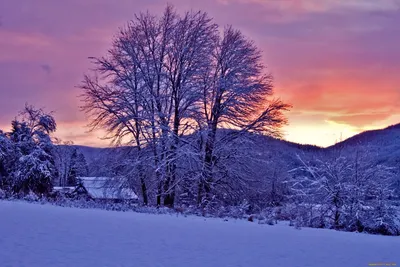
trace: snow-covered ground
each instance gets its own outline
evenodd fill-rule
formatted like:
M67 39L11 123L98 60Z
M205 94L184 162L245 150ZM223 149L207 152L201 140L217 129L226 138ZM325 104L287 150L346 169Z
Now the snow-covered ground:
M217 266L222 267L247 266L324 267L355 267L381 263L400 265L400 238L341 232L329 230L309 229L296 230L283 224L273 226L261 225L244 221L209 219L197 217L179 217L168 215L158 215L64 208L47 205L40 205L17 202L0 201L0 266L25 267L95 266L102 267L110 266L195 267Z

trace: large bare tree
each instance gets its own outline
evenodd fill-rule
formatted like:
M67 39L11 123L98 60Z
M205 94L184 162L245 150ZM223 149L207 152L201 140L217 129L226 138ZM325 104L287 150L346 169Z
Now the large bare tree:
M203 114L206 136L203 170L199 185L198 202L200 203L204 189L209 194L213 181L213 169L216 159L215 150L216 146L222 147L245 132L255 132L280 137L279 129L287 122L282 112L291 107L279 100L270 100L273 90L271 78L262 62L262 55L259 49L239 31L230 26L225 28L222 35L215 44L213 54L213 60L202 78L203 98ZM231 134L217 141L216 139L217 131L223 127L236 129Z
M289 107L279 101L268 101L272 93L271 77L264 73L265 69L261 62L261 54L254 44L246 39L240 32L228 27L221 33L218 27L206 13L190 11L180 16L169 4L160 18L149 13L141 13L119 31L106 57L92 58L95 67L93 73L85 77L81 87L83 91L82 98L84 102L83 109L91 118L91 128L104 128L115 143L132 145L138 152L135 159L135 173L129 172L133 179L139 179L144 204L149 203L148 195L156 195L156 205L174 206L176 190L187 175L183 170L187 159L196 159L197 163L192 165L192 171L197 173L199 190L198 199L202 199L202 190L211 191L207 185L212 181L213 160L217 129L225 127L235 127L240 132L254 132L278 135L278 128L286 122L281 112ZM154 162L150 168L148 161ZM201 133L194 139L195 133ZM233 139L232 135L225 142Z

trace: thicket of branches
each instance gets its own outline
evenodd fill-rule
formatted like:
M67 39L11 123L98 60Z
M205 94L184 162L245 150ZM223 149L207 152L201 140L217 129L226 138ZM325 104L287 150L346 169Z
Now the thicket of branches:
M229 26L222 29L204 12L189 12L179 15L172 6L167 6L161 17L146 13L139 14L116 34L112 47L105 57L92 58L93 72L85 77L81 86L82 90L83 110L90 116L92 129L101 128L107 130L109 138L116 144L132 145L135 149L134 156L118 163L116 172L130 184L135 185L145 204L173 206L177 203L207 207L219 202L239 203L247 195L251 186L260 181L254 181L251 170L247 166L252 157L251 151L246 151L246 143L251 142L246 136L253 133L280 137L280 129L286 122L283 112L290 106L272 97L273 91L272 80L263 63L260 50L239 31Z
M306 162L299 156L300 167L289 171L293 176L285 181L289 186L288 203L293 202L295 206L292 215L298 226L341 229L353 231L376 233L390 235L400 235L400 225L398 219L398 210L399 196L396 191L397 185L397 168L387 166L380 164L373 163L373 156L365 149L358 148L353 152L337 150L333 151L327 155Z
M54 186L58 186L62 187L69 186L73 186L77 184L77 177L86 177L89 173L89 167L83 154L77 147L73 146L73 142L69 141L64 142L59 139L54 139L54 145L52 151L52 155L53 155L57 172L53 179Z

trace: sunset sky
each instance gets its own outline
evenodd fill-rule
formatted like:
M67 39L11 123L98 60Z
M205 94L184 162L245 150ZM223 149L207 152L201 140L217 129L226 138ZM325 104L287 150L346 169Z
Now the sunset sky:
M293 105L292 111L287 114L290 125L284 128L286 140L325 146L335 143L341 137L346 138L364 130L379 128L400 122L400 0L186 0L169 0L178 10L199 9L206 11L221 25L231 24L253 40L262 49L266 64L274 77L277 96ZM75 88L80 82L90 66L88 56L103 56L110 45L113 34L138 12L148 10L159 14L168 2L157 0L0 0L0 129L8 130L10 122L23 107L25 102L54 111L58 126L57 136L65 140L71 140L78 144L106 146L108 141L100 140L101 133L88 133L86 116L79 110L79 89Z

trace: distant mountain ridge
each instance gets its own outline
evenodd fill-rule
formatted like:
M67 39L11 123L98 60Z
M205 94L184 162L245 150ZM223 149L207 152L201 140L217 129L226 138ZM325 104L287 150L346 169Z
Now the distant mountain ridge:
M325 148L307 144L300 144L276 138L261 135L253 137L254 149L266 160L271 160L280 168L288 169L296 165L296 162L298 162L297 155L302 155L305 157L336 150L338 149L351 152L356 148L362 148L373 154L376 163L387 163L392 166L400 164L400 124L396 124L383 129L365 131L336 144ZM109 156L114 158L122 153L125 156L131 152L133 147L118 147L100 148L78 145L74 145L85 155L91 173L98 175L97 171L108 162Z
M336 149L353 150L359 147L362 148L372 154L377 164L378 163L384 163L391 166L400 167L400 124L396 124L382 129L365 131L325 149L329 150Z
M328 149L346 146L350 146L365 145L369 144L373 145L379 143L380 141L381 145L392 144L397 141L400 141L400 123L398 124L392 125L382 129L378 129L365 131L358 134L329 147ZM395 140L391 140L391 138L395 138Z

